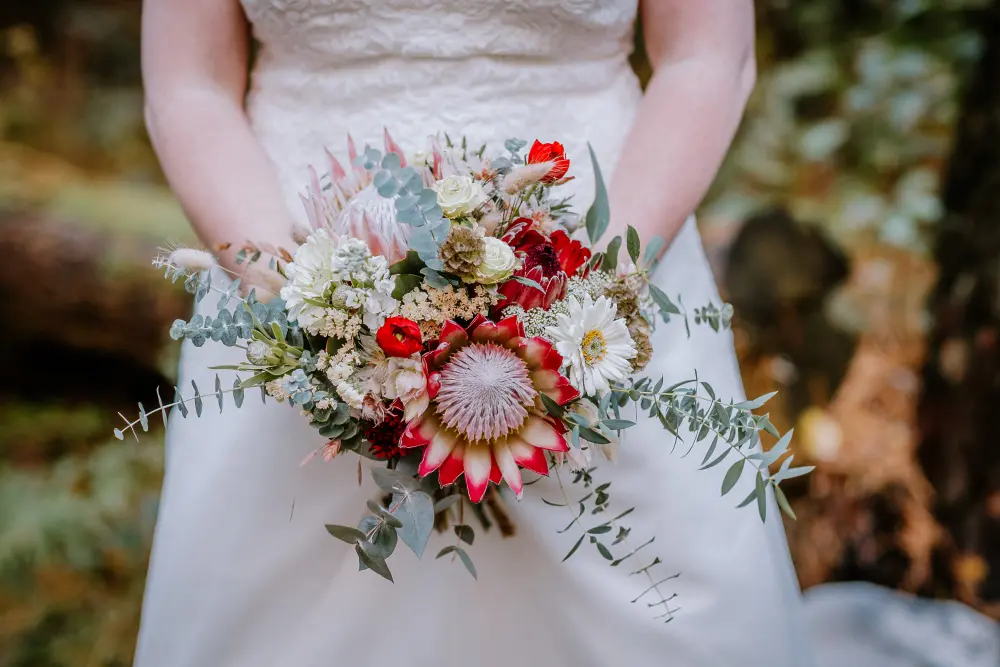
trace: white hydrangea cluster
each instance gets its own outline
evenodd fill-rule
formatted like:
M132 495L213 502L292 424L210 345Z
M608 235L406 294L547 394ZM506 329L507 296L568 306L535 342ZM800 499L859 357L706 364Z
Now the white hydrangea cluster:
M389 272L388 262L384 257L372 255L367 245L362 240L345 237L337 240L323 228L312 233L303 245L298 248L291 263L286 268L288 282L281 290L281 297L286 301L290 319L295 319L302 328L311 334L348 339L354 338L361 330L362 325L374 332L398 306L398 302L391 296L395 283Z
M612 274L598 271L593 271L586 277L573 276L568 280L566 297L553 303L548 311L537 307L526 312L520 305L513 305L505 308L503 312L504 316L516 315L524 327L526 336L531 337L539 336L547 339L546 328L556 326L558 314L569 314L569 299L574 296L578 301L587 296L594 300L603 295L605 291L612 282Z

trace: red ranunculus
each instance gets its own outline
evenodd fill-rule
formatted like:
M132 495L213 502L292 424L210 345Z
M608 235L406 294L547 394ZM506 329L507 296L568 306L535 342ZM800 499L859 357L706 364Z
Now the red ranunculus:
M556 250L548 239L534 228L535 222L528 218L518 218L510 227L501 239L511 246L522 261L522 267L513 275L536 282L542 289L512 279L502 284L499 291L503 298L496 308L498 312L509 305L517 303L526 310L538 307L548 309L552 303L565 295L567 284L567 276L562 267Z
M419 326L413 321L403 317L396 316L388 318L376 334L376 341L388 357L407 357L422 350L423 343Z
M570 165L570 160L566 157L563 145L559 142L543 143L535 140L529 152L526 162L532 164L547 162L552 162L553 166L541 181L545 183L553 183L563 178L566 174Z
M558 230L551 234L550 239L558 257L561 266L564 272L571 276L592 257L591 250L583 246L579 241L571 239L565 231Z

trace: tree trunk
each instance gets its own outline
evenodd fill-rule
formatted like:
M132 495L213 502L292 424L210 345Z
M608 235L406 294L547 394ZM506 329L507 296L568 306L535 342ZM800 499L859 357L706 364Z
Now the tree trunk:
M939 279L927 305L934 322L924 369L924 391L919 409L922 440L917 455L936 492L934 512L947 534L944 563L935 576L936 592L962 599L997 616L1000 609L1000 127L1000 0L995 0L984 12L980 24L986 50L970 79L956 131L954 149L942 188L945 215L936 240L935 253L940 269Z

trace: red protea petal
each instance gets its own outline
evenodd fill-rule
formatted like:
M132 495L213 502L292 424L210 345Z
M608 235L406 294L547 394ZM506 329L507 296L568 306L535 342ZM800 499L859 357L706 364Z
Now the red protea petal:
M483 499L489 484L493 463L491 449L487 446L468 446L465 451L464 458L464 472L470 500L477 503Z
M497 466L501 473L503 478L519 500L522 496L523 490L523 483L518 464L507 442L505 441L498 441L493 444L493 454L495 458Z
M480 319L480 314L469 327L469 334L472 340L478 343L495 342L499 336L499 331L496 324L484 318Z
M565 438L549 421L537 416L529 416L518 435L522 439L529 444L540 449L561 452L568 451L569 446Z
M443 326L439 339L442 343L446 343L453 347L457 347L465 345L468 341L468 337L464 328L452 320L447 320Z
M540 337L534 337L529 339L525 339L523 344L518 351L520 358L533 370L538 369L549 368L544 365L549 352L554 349L552 343Z
M464 471L464 459L465 445L462 443L458 443L451 453L448 458L441 466L438 471L438 476L439 484L446 486L454 483L457 479Z
M457 443L457 439L452 435L442 428L434 436L430 444L426 447L422 461L418 469L418 475L423 476L428 475L441 467L451 454Z
M495 457L491 453L491 469L489 479L491 483L499 485L503 479L503 475L499 467Z
M524 331L523 326L520 321L515 315L502 320L496 325L499 333L499 339L502 341L509 341L514 338L524 336Z
M531 377L535 389L544 394L560 405L564 405L578 398L580 394L577 388L573 387L567 378L554 370L543 369L532 372Z
M401 438L399 446L402 448L412 448L425 446L431 443L434 436L438 429L438 424L436 419L431 413L423 413L425 414L415 419L408 424Z
M515 438L508 439L508 447L511 454L517 464L538 474L547 476L549 471L548 464L544 451L533 446L522 440Z

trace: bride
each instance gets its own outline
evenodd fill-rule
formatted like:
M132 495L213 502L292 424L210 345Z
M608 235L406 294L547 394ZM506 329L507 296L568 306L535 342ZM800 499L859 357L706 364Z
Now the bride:
M439 130L499 147L506 138L563 142L572 161L577 207L584 207L593 186L586 145L591 142L608 177L614 222L608 238L632 223L646 240L658 234L671 242L653 280L697 306L719 298L690 213L701 200L730 142L754 80L752 0L614 0L186 0L145 0L143 54L149 130L167 176L201 238L212 249L249 240L293 247L289 235L310 165L323 165L323 148L341 152L347 134L378 145L385 126L406 150L414 150ZM534 494L512 508L519 534L512 540L481 531L472 550L479 581L448 559L418 561L408 553L394 560L395 585L358 570L355 554L322 530L325 523L352 524L372 489L359 483L353 460L299 465L320 443L317 434L288 406L258 404L172 423L167 442L167 470L145 600L136 663L140 667L309 667L323 665L637 665L806 667L811 662L801 623L799 594L773 498L767 523L718 496L723 467L698 472L699 455L675 456L658 423L645 422L630 430L618 464L603 466L621 508L635 506L633 533L651 537L673 597L673 622L667 625L638 597L647 584L587 552L561 563L573 540L557 533L566 518ZM742 388L729 334L686 336L682 323L658 326L649 373L681 381L697 371L725 398L742 399ZM234 361L231 350L184 347L180 381L212 377L206 367ZM643 96L628 61L637 11L655 74ZM260 45L248 83L249 23ZM220 261L237 271L233 254L223 252Z

